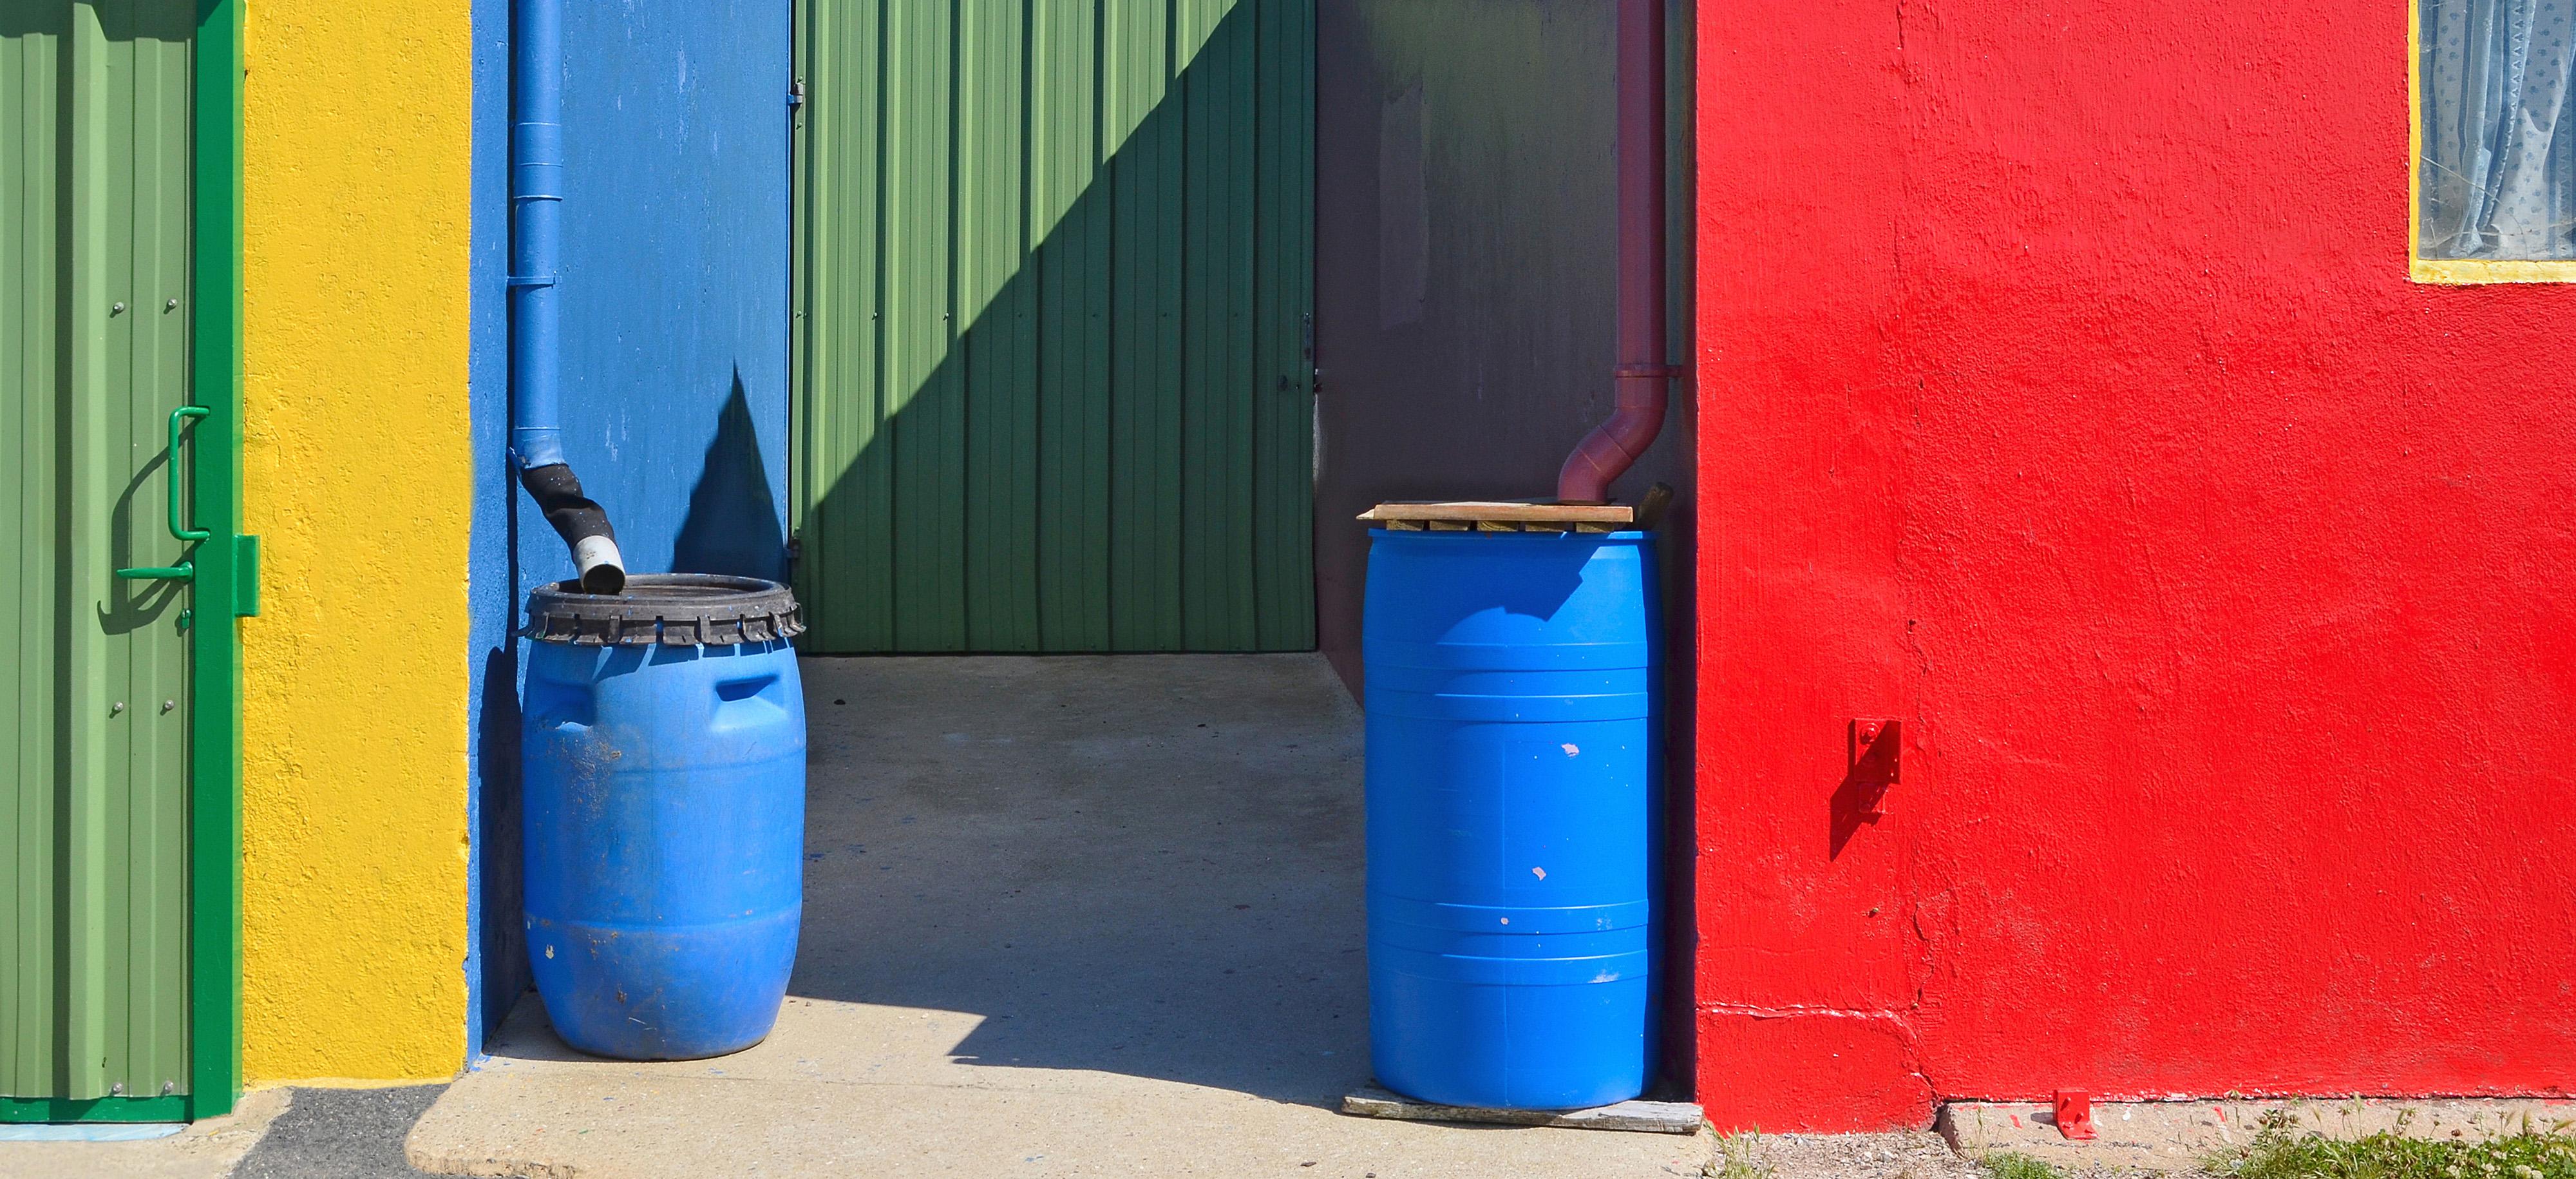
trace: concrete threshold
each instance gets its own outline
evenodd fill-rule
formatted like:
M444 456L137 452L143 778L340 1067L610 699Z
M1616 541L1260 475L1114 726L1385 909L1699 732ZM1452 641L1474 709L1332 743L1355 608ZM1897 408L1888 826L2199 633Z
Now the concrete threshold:
M1580 1179L1701 1173L1710 1137L1365 1119L1336 1113L1342 1096L1368 1084L1359 714L1320 656L1263 655L809 659L803 663L811 742L806 907L798 965L778 1027L764 1044L720 1060L642 1064L585 1058L555 1039L533 997L520 1003L481 1066L449 1089L410 1135L408 1157L423 1170L465 1175L662 1176L854 1174L874 1176L1273 1175L1363 1178L1535 1175Z
M289 1108L291 1094L282 1088L245 1092L229 1115L196 1122L174 1133L161 1133L147 1139L96 1141L25 1139L0 1142L0 1179L62 1179L72 1176L124 1179L223 1179L232 1175L275 1120Z
M2548 1132L2576 1126L2576 1101L2535 1099L2401 1099L2383 1098L2256 1100L2228 1099L2092 1103L2093 1140L2068 1139L2057 1127L2050 1104L1952 1101L1941 1110L1935 1129L1959 1151L1972 1157L2007 1150L2068 1167L2105 1166L2170 1171L2193 1170L2213 1155L2247 1146L2268 1121L2292 1132L2348 1141L2384 1131L2422 1138L2476 1141L2525 1131Z

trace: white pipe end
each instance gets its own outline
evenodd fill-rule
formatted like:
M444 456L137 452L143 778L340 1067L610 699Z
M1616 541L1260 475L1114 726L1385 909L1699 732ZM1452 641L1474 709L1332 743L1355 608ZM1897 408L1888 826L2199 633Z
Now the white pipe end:
M614 594L622 591L626 578L621 554L614 540L605 536L585 536L573 544L573 554L580 583L587 593Z

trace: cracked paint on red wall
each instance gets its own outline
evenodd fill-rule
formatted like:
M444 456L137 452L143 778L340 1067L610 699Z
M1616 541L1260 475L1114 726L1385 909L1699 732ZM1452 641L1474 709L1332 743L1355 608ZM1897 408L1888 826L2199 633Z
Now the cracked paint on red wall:
M2187 1094L2565 1094L2576 1082L2576 781L2561 757L2576 687L2576 291L2560 285L2428 286L2408 281L2407 32L2402 2L2343 0L2292 9L2213 0L1700 2L1698 13L1696 265L1700 560L1698 1089L1717 1124L1778 1130L1927 1125L1940 1098L2043 1100L2062 1087L2107 1100ZM1851 720L1902 720L1901 776L1874 804L1851 774Z

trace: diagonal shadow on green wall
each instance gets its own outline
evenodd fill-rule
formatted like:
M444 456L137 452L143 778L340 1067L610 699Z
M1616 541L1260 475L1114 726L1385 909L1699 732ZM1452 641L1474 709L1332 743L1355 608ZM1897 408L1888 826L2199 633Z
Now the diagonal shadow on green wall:
M800 70L808 96L798 142L798 298L793 492L800 592L813 628L802 644L810 652L1303 650L1314 646L1311 558L1312 0L1033 0L953 5L807 3Z

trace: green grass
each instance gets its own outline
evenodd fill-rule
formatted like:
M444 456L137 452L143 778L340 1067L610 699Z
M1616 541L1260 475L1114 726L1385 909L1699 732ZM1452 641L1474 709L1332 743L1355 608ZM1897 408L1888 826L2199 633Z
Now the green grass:
M2064 1172L2050 1164L2027 1155L2009 1151L1993 1151L1980 1156L1979 1161L1995 1179L2064 1179Z
M1716 1155L1704 1167L1703 1174L1711 1179L1776 1179L1771 1166L1757 1158L1755 1147L1758 1140L1758 1132L1739 1132L1718 1134Z
M2352 1140L2332 1140L2314 1132L2295 1133L2288 1117L2267 1117L2255 1139L2246 1147L2213 1155L2203 1162L2206 1171L2226 1179L2576 1179L2576 1137L2565 1133L2565 1125L2541 1129L2527 1124L2517 1133L2479 1141L2460 1139L2424 1139L2383 1132Z

